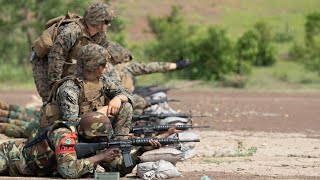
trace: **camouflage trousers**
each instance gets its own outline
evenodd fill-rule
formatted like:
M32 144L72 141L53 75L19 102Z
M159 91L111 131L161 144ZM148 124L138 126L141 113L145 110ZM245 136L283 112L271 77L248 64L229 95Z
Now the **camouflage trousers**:
M0 144L0 173L3 174L8 174L11 176L28 176L35 175L28 167L26 161L24 157L23 152L24 142L27 140L11 140Z
M129 103L122 103L119 113L115 116L110 118L114 132L114 134L124 135L128 135L131 127L132 114L133 110L132 109L132 105ZM127 139L127 137L123 136L119 136L114 139Z
M48 100L50 93L50 87L49 82L48 69L49 65L48 64L48 59L46 55L44 58L40 58L36 56L31 60L31 62L33 73L34 80L35 82L36 88L39 94L42 99L43 104L46 104Z
M133 106L133 110L134 114L143 114L143 110L148 106L148 104L144 97L137 94L133 94L133 99L134 103Z

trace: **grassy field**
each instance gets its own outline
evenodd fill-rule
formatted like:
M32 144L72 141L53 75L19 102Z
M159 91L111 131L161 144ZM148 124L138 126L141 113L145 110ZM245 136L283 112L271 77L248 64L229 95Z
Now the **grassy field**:
M179 6L182 11L187 22L191 24L203 25L205 27L212 25L216 25L225 28L233 41L234 41L258 21L266 21L271 27L273 33L288 32L294 36L294 40L303 43L305 17L307 14L318 10L320 6L320 0L183 0L179 1L159 0L110 0L115 8L118 16L122 18L126 23L127 41L130 45L135 45L137 49L134 54L137 60L145 59L142 52L145 43L153 39L152 35L149 30L146 18L148 15L157 16L164 16L169 14L170 10L173 5ZM273 67L267 68L256 68L254 69L246 87L248 89L264 89L269 90L280 89L297 89L316 90L320 89L320 77L316 74L308 71L302 65L284 60L289 49L294 41L275 45L279 55L279 60ZM26 68L22 67L16 67L1 64L0 69L0 89L10 89L23 88L34 89L32 74L30 65ZM138 84L153 84L156 82L163 84L174 84L178 80L170 80L161 74L156 74L138 78ZM213 81L210 86L216 86Z

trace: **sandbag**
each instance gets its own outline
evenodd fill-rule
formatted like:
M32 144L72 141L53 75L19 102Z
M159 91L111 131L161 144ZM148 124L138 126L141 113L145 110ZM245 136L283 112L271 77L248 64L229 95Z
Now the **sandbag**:
M190 122L190 120L186 118L176 117L168 117L164 119L160 119L156 121L158 123L156 124L163 125L168 125L166 124L171 125L186 124Z
M145 180L162 179L167 179L181 176L181 175L177 169L172 163L168 162L169 161L159 160L161 161L153 162L148 162L142 163L137 165L137 175L141 178Z
M185 157L183 152L182 152L179 150L172 148L165 147L163 148L157 149L145 152L139 158L141 163L142 162L155 162L161 160L163 160L168 161L175 165L175 164L183 158Z

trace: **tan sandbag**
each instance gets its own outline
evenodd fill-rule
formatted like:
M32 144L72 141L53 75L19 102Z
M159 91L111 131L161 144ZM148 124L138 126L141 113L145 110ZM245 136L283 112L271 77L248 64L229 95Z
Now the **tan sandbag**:
M140 158L140 162L153 162L157 161L162 160L168 161L175 165L175 164L183 158L184 158L184 153L176 149L172 148L161 148L159 149L152 150L144 153L138 158Z

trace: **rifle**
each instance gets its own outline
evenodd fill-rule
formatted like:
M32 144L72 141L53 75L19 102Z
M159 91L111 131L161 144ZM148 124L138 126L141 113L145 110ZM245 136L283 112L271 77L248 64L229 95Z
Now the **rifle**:
M135 136L139 136L144 135L145 137L149 137L152 136L153 133L158 132L163 132L168 130L169 128L174 127L178 130L184 130L196 128L210 128L210 126L201 126L183 125L157 125L155 126L137 126L133 127L130 131L131 134L132 132Z
M164 119L168 117L180 117L184 118L201 117L207 117L204 115L192 115L191 112L189 114L183 113L168 113L154 114L150 114L134 115L132 117L132 121L146 120L151 121L155 121L159 119Z
M147 100L148 106L152 106L153 105L162 103L167 102L179 102L179 100L171 99L163 98L161 99L155 99L157 100L153 99Z
M166 138L162 139L152 138L140 138L142 139L138 139L116 140L111 140L108 142L104 142L82 143L76 143L75 149L76 149L77 158L80 159L84 157L88 157L88 156L96 154L97 151L102 150L106 148L117 148L121 150L124 161L126 167L132 166L133 164L130 153L131 149L131 146L150 146L149 141L152 139L156 140L163 145L174 144L182 142L200 142L200 140L199 139L189 140L180 140L176 138Z
M6 123L13 124L13 125L26 127L31 123L22 120L9 118L5 117L0 117L0 122L2 123Z

